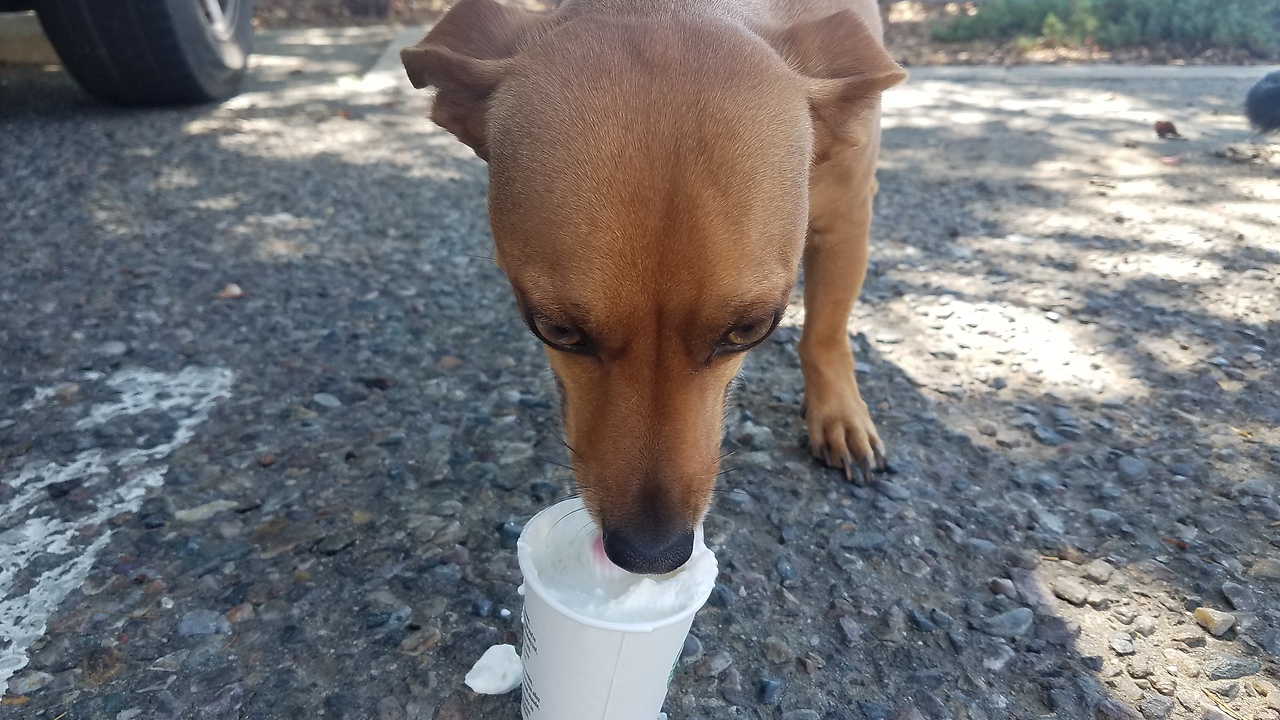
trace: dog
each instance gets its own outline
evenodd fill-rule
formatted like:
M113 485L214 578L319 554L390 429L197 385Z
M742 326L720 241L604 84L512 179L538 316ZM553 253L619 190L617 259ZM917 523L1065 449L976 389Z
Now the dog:
M401 60L414 87L436 89L430 117L489 163L488 207L497 263L509 280L524 322L542 343L561 390L563 421L577 486L613 563L633 573L664 574L685 564L715 488L727 391L748 350L766 340L782 318L803 258L805 321L798 349L805 386L804 414L814 457L863 481L885 466L885 450L857 384L847 325L866 272L879 134L881 93L906 77L883 47L881 22L875 0L566 0L552 13L535 13L485 0L460 0Z

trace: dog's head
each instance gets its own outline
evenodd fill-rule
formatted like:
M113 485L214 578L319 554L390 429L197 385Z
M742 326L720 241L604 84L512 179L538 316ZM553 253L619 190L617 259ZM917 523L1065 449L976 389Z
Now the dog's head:
M902 74L862 23L849 12L790 27L756 30L692 15L675 24L630 17L596 18L577 13L572 2L553 15L534 15L486 0L461 0L418 45L401 53L412 84L438 88L431 118L471 147L490 164L489 210L499 264L509 278L525 322L543 344L562 389L564 422L577 482L586 505L603 532L610 560L632 572L663 573L679 568L691 554L694 531L707 509L715 486L726 391L748 350L765 339L783 316L806 236L808 175L812 158L841 143L858 142L849 129Z

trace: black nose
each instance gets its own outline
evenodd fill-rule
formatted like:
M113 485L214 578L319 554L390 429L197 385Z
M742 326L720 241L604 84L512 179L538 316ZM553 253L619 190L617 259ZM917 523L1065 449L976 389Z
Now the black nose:
M631 573L656 575L669 573L678 569L686 563L692 555L695 532L691 530L679 532L675 535L617 530L608 530L603 537L603 544L606 555L614 564Z

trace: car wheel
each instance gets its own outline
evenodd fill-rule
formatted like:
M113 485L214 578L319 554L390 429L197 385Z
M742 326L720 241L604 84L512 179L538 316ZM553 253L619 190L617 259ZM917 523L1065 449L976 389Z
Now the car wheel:
M130 105L169 105L219 101L237 93L243 81L252 41L252 0L39 0L37 13L46 33L67 70L87 92L102 101Z

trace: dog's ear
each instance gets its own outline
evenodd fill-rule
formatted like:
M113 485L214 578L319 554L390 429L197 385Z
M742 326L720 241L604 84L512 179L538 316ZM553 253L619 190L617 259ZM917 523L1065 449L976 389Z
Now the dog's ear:
M509 70L510 61L527 41L549 25L550 16L531 12L500 4L494 0L462 0L451 8L417 45L400 51L400 59L414 88L434 87L438 90L432 106L431 119L474 149L478 156L487 160L488 154L485 117L491 94Z
M815 121L815 144L820 155L833 144L857 143L862 140L851 135L851 128L856 120L874 107L881 93L906 78L906 73L885 51L881 42L854 12L841 11L819 19L800 22L763 33L765 39L807 82L811 111Z

